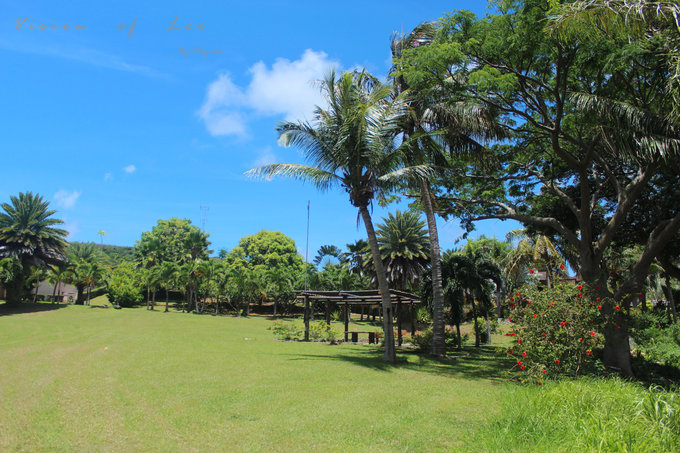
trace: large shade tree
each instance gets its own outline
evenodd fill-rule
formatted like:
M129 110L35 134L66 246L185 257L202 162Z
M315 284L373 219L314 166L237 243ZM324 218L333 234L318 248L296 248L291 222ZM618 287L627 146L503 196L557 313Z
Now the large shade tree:
M321 86L328 108L316 107L313 123L283 122L277 129L282 144L302 148L310 165L286 163L266 165L250 171L250 175L269 178L275 176L287 176L309 181L322 190L341 186L348 194L352 205L357 207L366 229L382 298L383 322L385 349L383 360L394 363L396 356L392 318L392 307L389 288L370 212L371 205L376 196L380 196L393 180L404 176L404 171L399 169L400 154L395 146L399 122L405 114L405 107L400 98L396 100L391 89L367 73L344 73L338 77L333 70L322 82Z
M460 161L463 171L443 183L449 193L441 210L462 217L468 226L479 219L513 219L551 235L559 236L576 251L576 267L586 282L600 290L599 296L605 301L603 312L616 318L605 330L604 363L632 375L627 320L622 312L614 312L614 304L627 306L644 284L650 266L680 230L680 214L677 190L678 163L664 159L679 152L680 140L677 125L669 116L674 104L668 85L669 70L663 37L643 38L602 35L591 41L577 35L563 37L546 33L552 2L545 0L502 2L501 13L478 19L470 12L457 12L442 20L442 31L426 50L416 49L406 55L407 81L423 90L446 91L452 102L470 102L496 109L510 139L493 147L492 169ZM634 226L644 248L627 279L610 286L606 252L628 236L626 227ZM650 213L645 222L633 223L637 212ZM645 193L658 202L647 204Z
M57 226L63 225L63 221L52 217L56 211L49 209L49 203L38 194L27 192L10 197L10 203L3 203L0 215L0 258L12 258L17 264L10 280L6 282L7 298L7 304L15 305L22 301L25 280L28 276L32 267L44 265L60 265L65 262L66 238L68 233Z

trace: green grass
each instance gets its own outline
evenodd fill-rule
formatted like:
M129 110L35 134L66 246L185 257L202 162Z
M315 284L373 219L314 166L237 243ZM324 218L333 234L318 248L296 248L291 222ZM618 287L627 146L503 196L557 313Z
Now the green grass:
M265 318L241 318L131 309L101 308L101 301L93 301L93 307L40 304L23 313L8 314L0 309L0 451L436 451L548 451L551 446L574 445L581 432L561 432L572 443L556 443L542 435L523 435L510 444L507 437L519 436L502 425L508 414L507 402L525 398L546 398L546 407L560 403L552 388L520 387L506 381L507 364L501 351L491 347L466 349L467 358L440 360L414 354L399 355L400 363L393 366L383 363L373 346L275 341L267 327L273 322ZM602 381L602 389L623 387L631 394L643 394L635 385ZM612 414L606 428L615 430Z

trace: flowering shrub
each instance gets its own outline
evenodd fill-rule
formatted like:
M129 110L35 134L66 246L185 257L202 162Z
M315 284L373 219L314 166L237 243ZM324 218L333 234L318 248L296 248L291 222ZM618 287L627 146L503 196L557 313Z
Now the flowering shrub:
M540 385L544 380L561 375L569 375L574 376L586 370L594 370L605 341L602 334L603 318L595 298L589 296L589 290L583 286L563 283L555 285L552 289L525 287L513 295L508 303L510 307L510 320L514 326L506 335L511 336L513 341L507 352L516 359L515 370L521 371L521 380L534 381Z

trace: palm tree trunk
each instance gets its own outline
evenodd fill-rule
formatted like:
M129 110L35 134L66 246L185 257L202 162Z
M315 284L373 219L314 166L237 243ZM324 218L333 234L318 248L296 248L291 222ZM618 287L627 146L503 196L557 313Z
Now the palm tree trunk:
M674 324L677 323L677 312L673 294L669 275L665 273L665 287L664 287L669 304Z
M442 356L446 354L444 309L444 301L440 253L436 221L429 184L425 179L421 179L421 199L426 217L428 227L430 243L432 286L433 300L433 333L431 354L438 356Z
M394 334L392 322L392 306L388 283L383 265L375 231L372 222L370 214L366 206L360 206L359 208L367 233L369 243L373 257L374 265L378 282L379 291L381 295L382 308L383 314L384 350L383 360L390 363L396 362L396 353L394 341Z
M147 290L146 305L146 309L149 310L150 302L150 288L148 284L147 286Z
M90 306L91 294L91 292L92 284L89 284L87 288L87 306Z
M40 281L38 277L36 280L36 285L34 294L33 299L33 303L37 303L38 294Z
M474 291L472 294L471 292L471 297L473 316L474 323L475 343L475 347L479 347L480 345L480 339L478 322L477 317L477 313L475 301L475 296Z
M487 337L486 344L489 345L491 344L491 331L490 320L488 315L488 311L486 311L485 314L485 320L487 332Z
M168 310L169 300L169 296L168 294L169 292L167 288L165 289L166 295L165 312L166 312L170 311Z
M152 293L152 299L151 310L154 310L156 294L156 289L154 289L154 291Z
M546 267L546 283L547 289L551 289L551 279L552 273L548 264Z
M58 284L58 280L56 280L54 285L52 297L51 302L53 304L55 303L57 288Z

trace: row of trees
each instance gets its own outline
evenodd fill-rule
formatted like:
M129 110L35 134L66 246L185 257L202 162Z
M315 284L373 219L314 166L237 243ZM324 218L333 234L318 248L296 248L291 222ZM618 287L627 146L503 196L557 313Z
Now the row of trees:
M497 12L480 19L469 11L457 11L435 23L423 24L409 35L392 39L393 67L390 84L385 84L366 73L329 74L321 85L328 107L317 108L313 123L281 123L277 129L282 143L302 149L310 165L274 164L251 170L250 175L260 177L288 176L309 181L322 190L342 186L364 221L383 304L386 361L394 361L389 285L369 210L374 199L387 199L395 190L415 197L426 218L429 229L434 328L432 353L444 354L444 288L435 214L459 217L471 231L476 220L491 219L515 219L526 225L531 237L546 236L604 302L604 312L618 319L605 329L604 363L631 375L628 322L623 312L614 312L614 305L627 307L640 292L656 259L672 273L678 270L680 216L677 187L678 167L677 155L680 148L678 101L679 6L673 3L628 0L557 3L546 0L511 1L493 4ZM613 280L613 258L634 246L641 251L626 271Z

